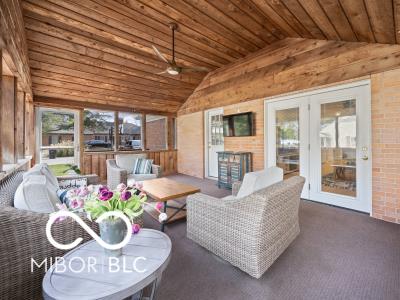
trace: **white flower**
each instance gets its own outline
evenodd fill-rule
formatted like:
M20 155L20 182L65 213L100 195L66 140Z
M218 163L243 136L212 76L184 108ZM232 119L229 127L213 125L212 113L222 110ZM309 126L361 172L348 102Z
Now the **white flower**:
M162 222L166 221L168 217L166 213L161 213L158 218L160 222Z

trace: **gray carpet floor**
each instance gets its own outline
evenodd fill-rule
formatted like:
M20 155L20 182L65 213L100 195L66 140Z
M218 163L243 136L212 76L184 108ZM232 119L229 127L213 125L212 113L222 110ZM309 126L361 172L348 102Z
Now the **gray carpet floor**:
M258 280L219 259L186 237L186 221L179 221L166 227L166 234L171 238L173 247L171 261L163 276L157 295L157 300L204 299L319 299L400 299L400 225L390 223L374 219L364 214L308 201L301 201L300 210L300 235L263 276ZM169 176L179 181L200 187L203 193L218 197L229 195L229 191L217 188L214 181L199 179L183 175ZM145 227L159 229L159 224L145 213Z

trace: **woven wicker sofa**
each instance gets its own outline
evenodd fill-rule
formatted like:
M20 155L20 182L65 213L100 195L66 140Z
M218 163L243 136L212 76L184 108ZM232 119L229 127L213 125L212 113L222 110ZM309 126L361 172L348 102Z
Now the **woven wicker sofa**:
M2 266L0 277L0 299L42 299L42 280L45 270L43 266L39 269L34 266L34 272L31 272L31 257L39 264L46 258L50 263L50 258L54 258L63 255L65 251L60 250L51 245L46 238L45 230L49 215L42 213L38 213L17 209L13 207L13 200L16 189L22 181L24 171L17 171L0 181L0 266ZM86 241L92 238L87 233L78 223L71 219L66 219L65 221L52 225L52 232L55 239L61 243L70 243L80 236ZM94 184L98 183L99 178L95 175L84 176L88 179L88 184ZM98 231L97 222L87 222L97 233ZM74 179L83 176L78 175L76 176L66 176L60 177L57 179Z
M305 181L303 177L297 176L274 184L242 198L226 199L219 199L199 193L187 197L187 236L197 243L255 278L260 278L263 274L293 241L300 232L298 218L299 201L302 189Z

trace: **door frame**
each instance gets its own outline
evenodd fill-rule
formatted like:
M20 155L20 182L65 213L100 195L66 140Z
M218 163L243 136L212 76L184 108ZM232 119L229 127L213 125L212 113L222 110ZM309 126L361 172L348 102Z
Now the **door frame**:
M209 170L208 166L209 160L209 152L208 148L209 138L209 116L210 112L220 112L222 115L224 112L223 107L219 107L217 108L209 109L204 111L204 177L208 179L217 180L218 180L218 178L212 177L209 176Z
M268 158L270 150L269 146L271 142L269 136L269 124L268 120L269 116L268 104L270 103L282 101L293 100L304 97L309 97L324 93L357 87L367 86L369 91L365 104L367 106L364 110L368 112L368 116L362 116L370 122L366 122L368 127L366 129L369 141L369 149L368 154L369 158L368 163L368 172L366 181L368 182L365 193L368 199L368 211L360 210L361 211L368 212L371 216L372 212L372 153L371 149L372 145L371 112L371 79L365 79L357 81L321 88L316 87L310 90L293 92L271 97L264 98L264 133L265 131L264 140L264 164L267 168L271 166L271 159ZM310 169L308 172L308 179L310 179ZM310 139L308 143L312 143ZM324 203L323 201L318 203Z
M80 117L81 111L76 109L55 108L49 107L44 107L38 106L35 110L35 125L37 130L35 130L35 159L37 163L40 163L41 154L40 149L41 151L42 139L42 123L41 116L42 112L59 112L74 113L74 159L78 168L80 169L82 164L80 152L84 150L80 148Z

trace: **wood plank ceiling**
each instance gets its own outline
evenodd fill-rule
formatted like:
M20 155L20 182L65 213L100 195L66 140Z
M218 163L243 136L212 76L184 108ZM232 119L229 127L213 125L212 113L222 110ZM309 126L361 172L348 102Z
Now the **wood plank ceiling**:
M396 0L200 0L70 0L66 1L52 0L23 0L22 4L28 43L28 49L33 87L34 101L65 105L102 107L111 106L124 110L150 111L174 114L203 79L205 73L188 73L176 76L155 74L165 69L165 64L156 57L151 48L153 44L170 59L171 47L171 33L168 25L171 21L178 23L179 29L176 34L176 51L177 63L186 66L204 66L211 71L235 61L249 54L287 37L396 44L400 42L400 1Z

